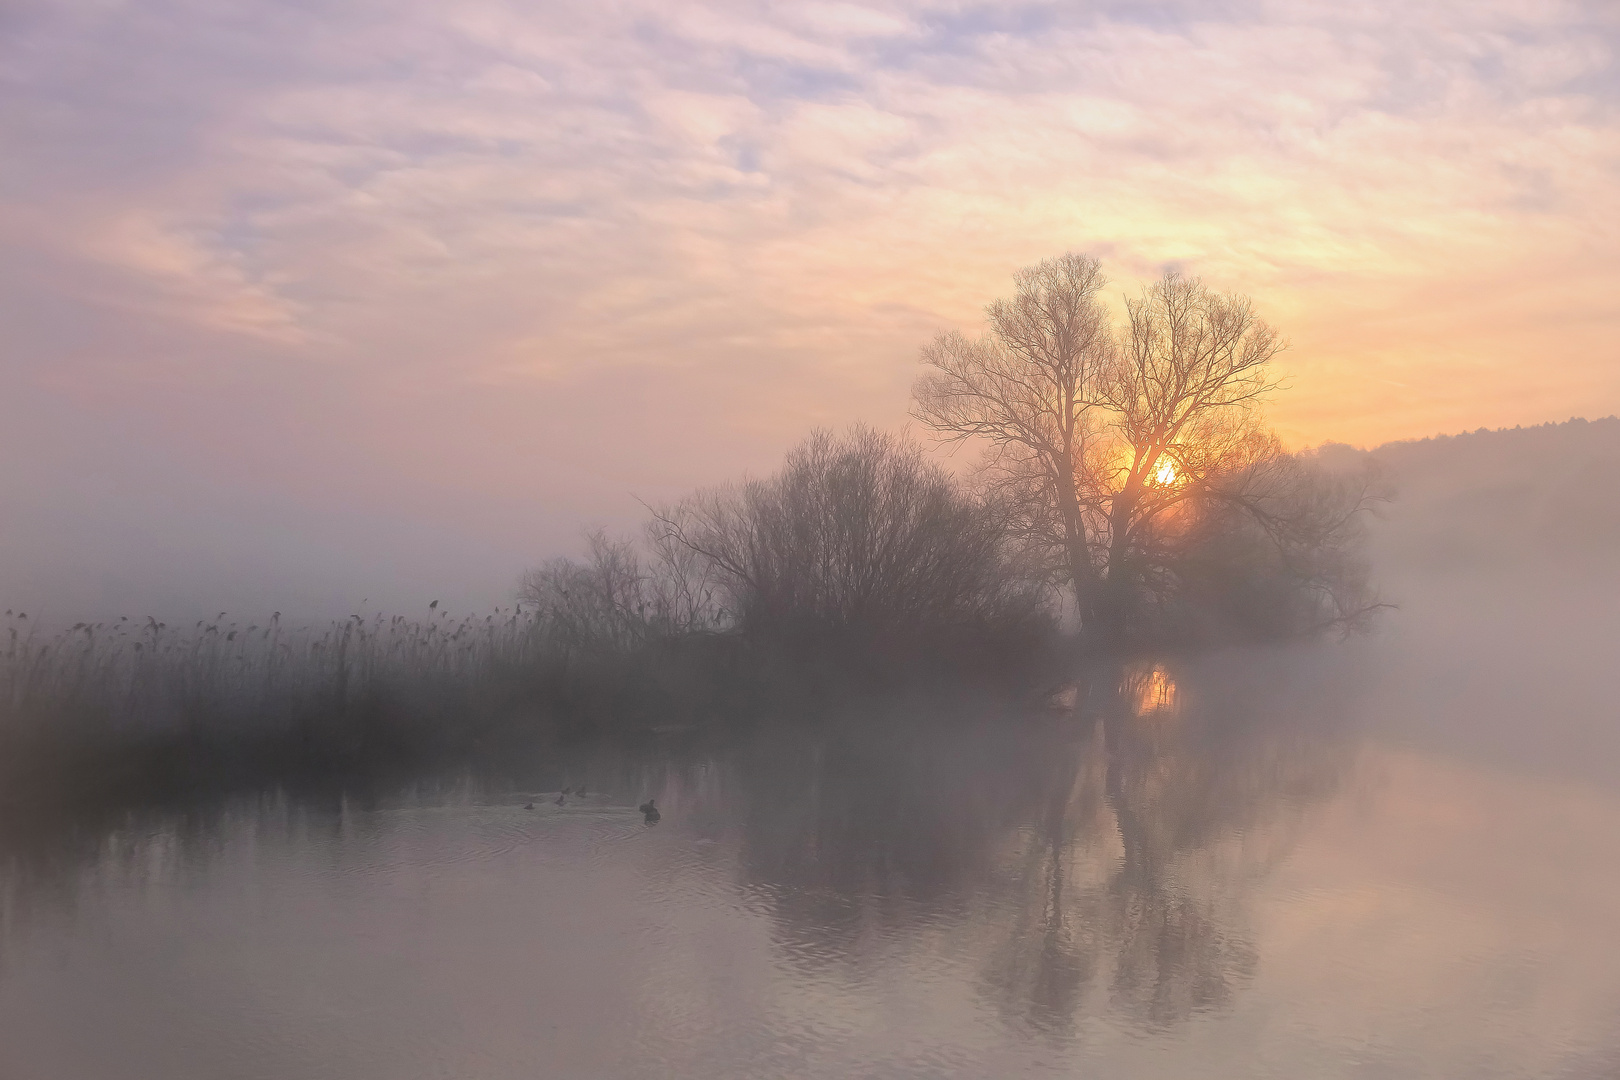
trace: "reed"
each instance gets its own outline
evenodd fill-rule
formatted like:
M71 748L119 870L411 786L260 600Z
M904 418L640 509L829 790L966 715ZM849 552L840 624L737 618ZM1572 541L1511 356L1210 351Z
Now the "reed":
M86 623L50 633L21 613L7 612L0 664L0 799L32 800L46 793L70 795L88 785L216 786L272 775L417 765L589 734L636 730L703 690L693 672L718 650L677 646L666 631L600 634L601 616L542 603L456 618L436 608L421 618L358 615L322 626L288 626L277 612L268 621L244 624L224 618L175 627L155 619Z

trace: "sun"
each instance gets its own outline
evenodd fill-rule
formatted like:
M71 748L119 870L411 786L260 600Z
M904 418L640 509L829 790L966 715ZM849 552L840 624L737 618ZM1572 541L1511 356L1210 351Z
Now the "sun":
M1158 484L1166 486L1173 485L1179 476L1172 459L1166 458L1161 461L1155 474L1155 479Z

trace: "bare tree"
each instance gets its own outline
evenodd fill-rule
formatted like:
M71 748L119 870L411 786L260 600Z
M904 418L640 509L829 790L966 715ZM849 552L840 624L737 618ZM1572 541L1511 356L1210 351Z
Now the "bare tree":
M1053 565L1070 584L1086 628L1117 640L1143 604L1172 590L1188 551L1234 511L1245 513L1298 566L1305 548L1345 546L1349 519L1367 503L1367 493L1336 489L1333 512L1305 495L1308 478L1260 421L1256 407L1277 385L1268 365L1286 345L1245 297L1217 293L1172 271L1126 302L1127 322L1116 331L1097 297L1106 282L1095 258L1069 254L1017 272L1014 297L988 305L988 333L976 340L947 331L923 350L922 361L932 369L916 381L914 414L946 442L974 439L988 445L981 475L1014 507L1024 535L1054 552ZM1356 589L1327 590L1341 608ZM1334 564L1345 573L1352 559Z
M652 550L649 558L632 540L611 538L599 530L587 534L588 554L583 562L560 557L524 574L517 598L534 613L538 624L561 643L616 649L632 648L655 640L717 629L725 616L716 601L716 586L709 568L688 549L660 542L659 531L649 529Z
M1002 516L995 507L964 494L944 471L924 460L919 449L893 436L859 427L842 436L819 431L790 453L781 471L769 478L698 493L674 507L656 513L651 528L655 543L667 551L694 554L710 573L736 626L767 634L870 633L999 625L1034 617L1041 604L1027 577L1008 557Z
M1253 406L1278 384L1268 377L1268 364L1285 345L1277 333L1256 316L1247 297L1213 293L1199 281L1170 272L1127 303L1128 322L1115 363L1099 374L1098 397L1109 415L1108 434L1079 478L1084 499L1105 521L1105 586L1092 610L1111 634L1122 633L1140 576L1159 568L1148 556L1168 517L1189 500L1224 497L1223 485L1233 476L1251 481L1283 453L1275 437L1260 427Z
M1016 272L1014 298L994 301L987 309L990 333L974 340L954 331L941 334L923 351L923 361L934 368L915 384L916 416L946 440L979 439L989 444L986 475L1020 512L1015 519L1027 538L1047 542L1063 554L1064 568L1078 595L1090 597L1100 579L1093 548L1099 524L1079 480L1087 474L1087 455L1098 428L1092 412L1103 405L1102 389L1118 355L1107 317L1096 296L1107 282L1096 258L1071 253Z

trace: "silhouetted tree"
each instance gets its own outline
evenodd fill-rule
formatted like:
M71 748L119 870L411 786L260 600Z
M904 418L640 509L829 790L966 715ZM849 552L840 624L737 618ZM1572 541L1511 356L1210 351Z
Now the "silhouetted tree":
M645 644L649 641L720 628L724 615L716 603L715 585L701 559L685 549L654 543L650 557L631 539L612 539L600 530L587 534L588 552L583 562L560 557L524 574L517 596L552 635L572 642L621 649Z
M1078 595L1090 597L1101 579L1093 551L1101 523L1084 498L1081 481L1100 426L1093 413L1101 407L1099 389L1118 355L1106 314L1096 296L1106 282L1096 259L1071 253L1015 273L1016 296L992 302L986 310L990 333L973 340L956 331L941 333L923 352L923 361L936 370L920 378L915 386L916 416L946 440L977 439L988 443L987 474L1018 512L1015 523L1023 533L1062 553L1062 563Z
M923 350L923 362L932 368L915 386L915 415L945 441L976 440L988 445L981 476L1002 504L1014 510L1014 530L1048 552L1050 569L1069 582L1086 629L1116 643L1142 624L1141 614L1156 601L1160 614L1172 608L1165 601L1189 576L1209 572L1216 537L1235 549L1240 539L1273 544L1270 585L1294 587L1313 612L1297 626L1352 622L1369 608L1354 558L1315 559L1317 550L1345 553L1354 547L1354 517L1368 502L1368 484L1323 483L1261 424L1255 406L1278 385L1267 371L1284 343L1241 296L1219 294L1173 271L1126 302L1127 324L1116 332L1097 297L1105 282L1095 258L1071 254L1017 272L1015 296L988 305L988 333L978 339L947 331Z
M750 632L770 636L843 634L859 636L1027 625L1041 618L1041 593L1016 563L1003 510L962 490L942 469L924 460L918 448L890 435L859 427L842 436L819 431L794 450L775 476L702 492L655 516L652 534L661 551L694 553L707 565L735 624Z

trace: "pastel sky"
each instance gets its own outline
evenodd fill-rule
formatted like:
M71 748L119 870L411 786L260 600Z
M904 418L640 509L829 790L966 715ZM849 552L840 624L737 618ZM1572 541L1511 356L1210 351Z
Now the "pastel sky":
M1170 265L1250 296L1292 342L1272 418L1291 444L1358 443L1620 411L1620 4L1547 0L1277 0L1092 4L551 2L370 0L7 0L0 21L0 602L95 614L121 608L280 607L324 613L450 597L462 608L503 601L524 565L575 549L582 526L633 524L640 506L747 470L762 471L815 424L904 425L918 348L940 328L972 327L1018 266L1073 249L1103 258L1116 300Z

